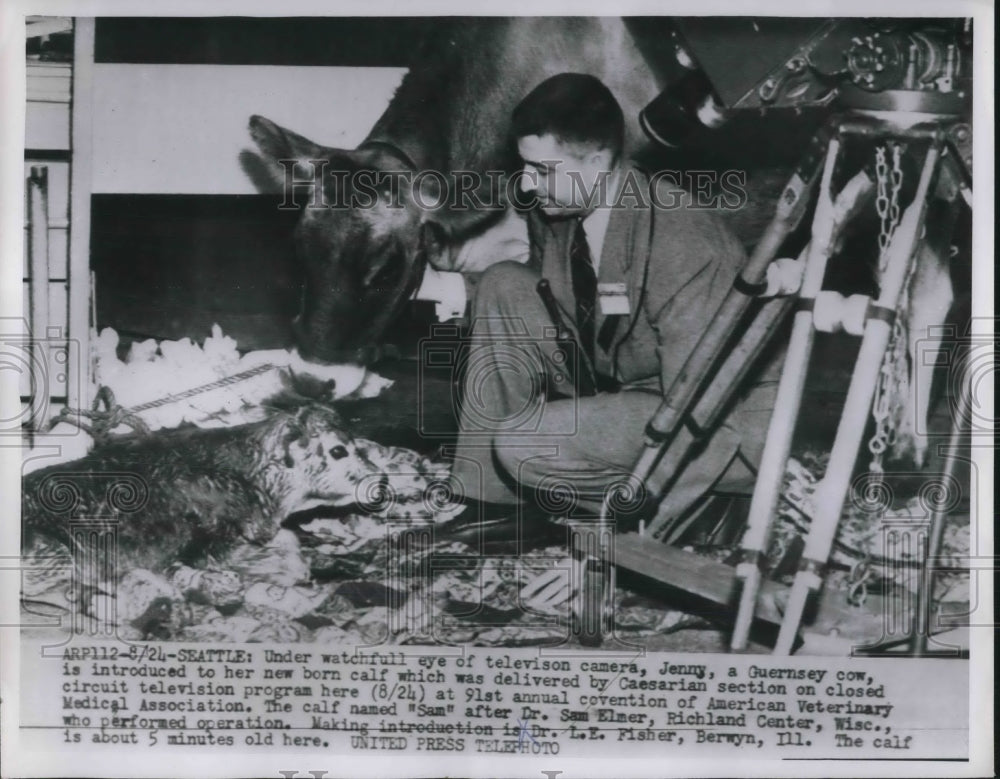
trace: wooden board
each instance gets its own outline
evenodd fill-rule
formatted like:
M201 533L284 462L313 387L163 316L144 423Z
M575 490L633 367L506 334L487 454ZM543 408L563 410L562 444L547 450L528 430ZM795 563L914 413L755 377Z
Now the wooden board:
M663 544L647 536L629 533L615 537L614 560L618 567L661 585L655 594L667 599L696 600L708 605L716 617L731 619L735 617L735 605L738 589L734 568L723 563ZM817 606L803 623L803 628L815 633L832 634L860 646L893 639L886 631L887 622L883 615L890 613L896 614L907 606L900 599L869 595L863 608L849 606L840 592L821 593ZM759 627L767 634L779 626L782 618L781 609L790 588L779 583L766 581L761 586L755 617ZM902 641L905 636L894 636Z

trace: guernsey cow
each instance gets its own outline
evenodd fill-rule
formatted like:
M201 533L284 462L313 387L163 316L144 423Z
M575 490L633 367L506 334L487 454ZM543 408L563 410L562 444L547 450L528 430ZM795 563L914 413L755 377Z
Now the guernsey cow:
M640 109L658 94L665 78L660 59L655 67L637 26L612 18L517 18L445 21L426 42L383 115L357 150L326 148L256 115L250 119L250 134L262 152L260 159L276 185L283 187L292 179L313 181L295 233L296 251L306 270L302 306L294 326L300 353L317 361L363 361L378 350L387 329L417 285L426 263L450 270L441 248L476 234L502 213L504 188L485 175L489 170L510 174L518 163L508 128L512 107L535 85L555 73L570 71L590 73L605 81L621 103L627 122L627 152L635 153L644 142L637 120ZM911 290L910 354L929 328L943 321L953 296L946 263L949 249L946 236L924 250ZM923 361L913 367L922 374L910 383L909 402L896 408L897 450L920 462L927 444L915 439L916 420L926 419L930 369ZM769 185L785 176L772 170L762 191L751 192L747 209L735 215L739 236L749 245L755 240L781 189ZM463 171L476 173L489 189L463 190ZM445 176L419 176L426 171L443 172ZM471 209L469 202L489 205Z

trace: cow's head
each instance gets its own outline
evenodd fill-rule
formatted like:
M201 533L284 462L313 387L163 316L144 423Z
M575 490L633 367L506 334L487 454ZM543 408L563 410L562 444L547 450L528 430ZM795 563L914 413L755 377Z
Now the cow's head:
M296 253L304 266L305 280L300 311L293 325L300 353L308 359L327 362L366 362L377 353L385 332L419 282L427 257L441 250L445 229L430 210L419 206L426 201L414 196L412 163L387 145L347 150L323 147L258 115L250 119L250 134L262 152L255 167L244 156L244 166L255 179L266 178L271 187L280 186L286 203L291 204L290 181L315 182L315 188L296 186L301 213L295 232Z

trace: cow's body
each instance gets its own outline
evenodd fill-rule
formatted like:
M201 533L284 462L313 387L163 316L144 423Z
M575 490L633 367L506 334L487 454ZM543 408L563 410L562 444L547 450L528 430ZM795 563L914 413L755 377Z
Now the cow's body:
M552 75L568 71L592 73L604 81L622 104L627 121L627 144L632 150L645 141L637 120L639 110L659 92L653 73L633 42L623 20L614 18L560 18L544 17L445 22L439 32L424 43L424 57L415 63L401 84L391 104L369 133L368 140L386 141L405 151L418 166L443 171L505 169L517 162L506 131L512 109L531 88Z
M424 45L389 106L358 150L327 149L256 116L251 119L251 133L281 183L286 171L272 165L274 160L329 160L328 170L421 171L512 171L518 160L507 131L513 106L535 85L557 72L587 72L603 80L621 102L627 125L627 150L634 153L644 142L637 120L639 112L664 86L633 37L634 24L611 18L518 18L447 21ZM379 345L389 324L400 313L428 259L435 265L442 242L457 242L481 230L499 213L492 209L422 208L405 186L398 195L387 189L367 208L304 209L296 234L297 251L307 271L302 310L295 324L301 353L309 358L325 361L355 360ZM952 299L945 245L924 253L912 283L910 347L944 319ZM916 382L911 381L907 405L899 415L900 437L896 448L920 462L925 447L913 434L927 414L928 391L916 392ZM770 186L769 199L755 197L751 186L749 212L769 213L780 190ZM737 213L744 242L752 243L749 226L762 221ZM332 180L323 179L328 196L347 203L343 189L334 193ZM917 381L930 386L930 368L916 364ZM762 177L774 181L775 170Z

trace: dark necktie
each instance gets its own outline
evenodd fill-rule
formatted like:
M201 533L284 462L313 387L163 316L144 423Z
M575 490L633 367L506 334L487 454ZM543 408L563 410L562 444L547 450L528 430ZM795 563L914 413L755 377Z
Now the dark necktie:
M595 338L594 327L597 283L597 279L581 218L577 219L573 234L570 252L572 287L576 303L576 321L582 347L592 366L594 359L594 344Z

